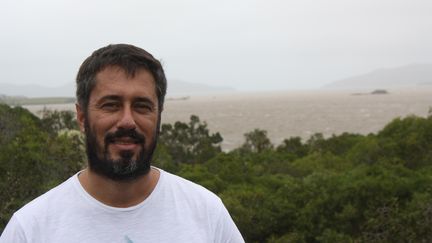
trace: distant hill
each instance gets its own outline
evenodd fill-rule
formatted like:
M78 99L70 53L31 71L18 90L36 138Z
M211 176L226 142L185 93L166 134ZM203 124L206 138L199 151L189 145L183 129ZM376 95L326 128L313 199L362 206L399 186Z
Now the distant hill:
M0 95L12 96L35 97L75 97L75 83L69 83L61 86L55 87L48 87L40 85L33 84L25 85L20 85L0 83ZM168 88L167 97L189 96L190 95L205 94L235 91L234 88L213 86L194 83L186 82L177 80L173 80L168 82Z
M0 93L0 103L5 103L9 105L15 106L18 105L22 106L23 105L38 105L57 104L68 104L75 103L76 99L73 97L36 97L30 98L22 96L11 96L1 95Z
M375 70L365 74L344 79L323 86L323 88L330 89L374 89L403 88L423 86L426 85L432 87L432 64L413 64L410 65L392 68L384 68Z
M71 83L56 87L48 87L40 85L35 84L21 85L2 83L0 83L0 95L14 96L35 97L74 97L75 88L75 84Z
M231 92L235 91L235 89L230 87L220 86L213 86L195 83L188 82L177 80L170 80L169 82L168 80L168 85L167 96L170 97L182 96L195 95L207 94L227 92Z

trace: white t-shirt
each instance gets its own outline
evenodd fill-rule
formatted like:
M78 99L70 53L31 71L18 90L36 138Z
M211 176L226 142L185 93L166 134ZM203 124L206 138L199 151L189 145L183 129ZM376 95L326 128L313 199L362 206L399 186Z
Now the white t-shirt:
M198 242L244 242L242 237L222 202L217 196L201 186L159 169L160 173L159 181L150 196L139 204L128 208L118 208L108 206L96 200L85 191L78 179L78 173L66 181L26 205L15 213L6 227L0 238L0 243L26 242L31 243L48 243L105 242L125 243L164 242L185 242L189 243Z

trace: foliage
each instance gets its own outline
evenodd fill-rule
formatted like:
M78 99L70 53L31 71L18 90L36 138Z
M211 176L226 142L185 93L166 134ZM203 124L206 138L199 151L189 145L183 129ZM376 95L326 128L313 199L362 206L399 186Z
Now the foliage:
M321 134L315 134L303 144L300 138L285 139L276 149L267 137L265 132L257 129L245 135L245 143L238 149L225 153L221 153L199 165L199 170L195 170L196 165L180 172L196 182L207 185L222 197L247 242L427 242L431 241L429 225L432 218L432 191L428 185L432 184L431 147L432 118L408 117L390 122L379 134L362 135L345 133L325 139ZM211 186L211 181L217 182L218 186Z
M84 160L81 140L77 135L52 133L55 127L49 127L35 116L26 110L19 107L11 108L5 105L0 104L0 128L1 132L0 145L0 228L1 231L14 211L32 199L49 189L63 181L82 168L82 164ZM47 115L44 119L51 119Z
M206 123L200 121L199 116L191 115L189 123L175 122L174 125L168 124L162 124L159 140L159 143L166 147L165 151L170 154L171 159L175 164L184 163L189 163L191 164L203 162L213 157L217 154L221 152L221 146L222 138L220 133L210 134Z
M300 137L290 137L292 138L282 140L284 141L277 148L277 152L282 153L287 153L292 154L299 158L304 156L308 154L308 146L302 143Z
M41 111L42 117L41 122L43 127L48 131L52 132L57 133L63 130L78 130L79 128L78 124L75 117L75 114L71 111L66 110L62 111L52 110L45 108Z
M273 145L267 135L267 131L259 129L255 129L251 132L247 132L249 133L244 134L245 140L244 144L240 147L240 151L244 153L260 153L266 150L269 150L273 148Z
M247 242L432 242L432 236L432 157L432 115L425 118L413 116L395 119L376 134L362 135L346 133L325 138L322 134L315 134L303 143L300 137L287 138L277 146L273 145L264 130L257 129L245 134L245 143L234 151L223 152L220 146L222 139L219 133L211 134L206 123L192 115L188 123L163 124L153 164L207 187L221 197ZM41 120L20 107L12 108L0 104L0 189L1 229L15 210L33 198L62 181L81 168L84 157L83 144L79 136L69 131L75 129L73 117L68 113L48 112Z

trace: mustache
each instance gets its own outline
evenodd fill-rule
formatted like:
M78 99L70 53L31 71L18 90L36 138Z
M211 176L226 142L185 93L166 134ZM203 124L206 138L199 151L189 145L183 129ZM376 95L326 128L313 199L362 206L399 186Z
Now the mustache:
M109 133L106 134L104 139L106 143L106 144L115 142L116 139L128 137L132 139L135 143L144 143L145 141L145 136L139 133L134 129L120 129L116 131Z

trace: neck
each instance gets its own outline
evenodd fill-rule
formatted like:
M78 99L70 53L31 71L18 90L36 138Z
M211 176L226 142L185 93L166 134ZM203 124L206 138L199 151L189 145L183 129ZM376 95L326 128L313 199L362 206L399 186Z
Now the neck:
M80 173L78 177L79 181L85 190L93 197L99 201L109 206L116 207L130 207L138 204L146 199L151 193L155 187L159 179L160 174L159 170L153 168L146 174L132 181L115 181L98 174L92 171L87 167L83 172Z

